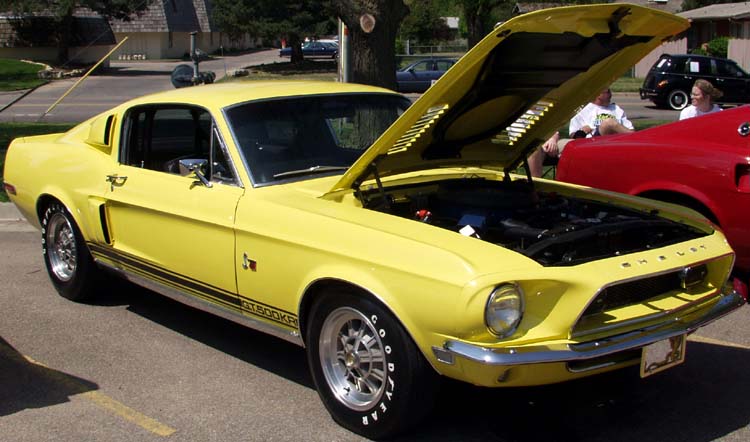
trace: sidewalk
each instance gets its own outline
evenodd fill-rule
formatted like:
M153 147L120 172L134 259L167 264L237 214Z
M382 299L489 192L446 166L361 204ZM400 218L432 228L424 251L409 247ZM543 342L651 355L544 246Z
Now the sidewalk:
M29 224L21 215L12 203L0 203L0 232L33 232L37 230Z

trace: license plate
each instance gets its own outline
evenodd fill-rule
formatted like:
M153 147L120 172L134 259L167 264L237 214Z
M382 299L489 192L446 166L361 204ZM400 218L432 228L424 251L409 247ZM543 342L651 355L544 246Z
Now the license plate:
M642 349L641 367L640 371L641 377L646 377L653 374L672 367L683 362L685 358L686 340L686 335L680 335L661 341L650 344Z

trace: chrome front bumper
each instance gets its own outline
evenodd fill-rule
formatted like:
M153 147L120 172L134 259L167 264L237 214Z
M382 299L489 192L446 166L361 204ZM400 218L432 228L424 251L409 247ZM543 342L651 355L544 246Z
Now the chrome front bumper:
M679 335L692 333L699 328L722 317L745 304L744 298L733 290L722 295L718 302L697 319L684 321L678 318L666 323L644 328L598 340L574 344L566 344L509 348L489 348L457 341L446 341L442 348L433 347L433 352L441 362L452 364L455 357L490 366L507 366L564 362L587 360L641 347Z

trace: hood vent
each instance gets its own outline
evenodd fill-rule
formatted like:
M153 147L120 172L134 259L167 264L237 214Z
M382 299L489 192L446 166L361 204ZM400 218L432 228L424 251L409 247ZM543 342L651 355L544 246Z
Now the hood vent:
M426 113L416 121L414 125L400 137L388 151L387 154L389 155L405 151L444 115L449 106L448 104L439 104L428 109Z
M515 144L540 118L554 106L554 103L549 101L540 101L535 104L513 123L491 139L493 144L501 144L511 146Z

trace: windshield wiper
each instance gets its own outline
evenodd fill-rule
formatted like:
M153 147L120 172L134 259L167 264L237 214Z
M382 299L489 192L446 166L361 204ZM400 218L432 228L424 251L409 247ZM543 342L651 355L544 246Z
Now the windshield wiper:
M321 173L333 171L337 171L346 170L350 168L346 166L325 166L317 165L309 168L289 171L283 172L273 175L274 179L292 176L296 176L310 174Z

